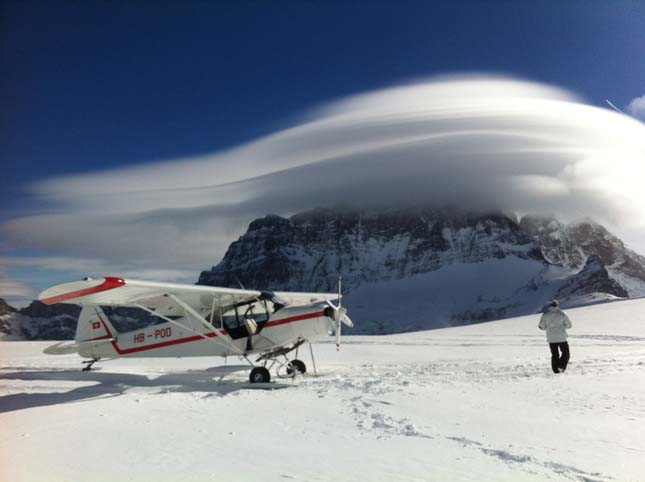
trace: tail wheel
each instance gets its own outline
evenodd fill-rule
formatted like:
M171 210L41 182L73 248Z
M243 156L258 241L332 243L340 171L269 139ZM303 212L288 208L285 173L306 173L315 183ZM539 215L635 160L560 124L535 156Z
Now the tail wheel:
M301 360L297 359L295 359L290 362L288 367L287 368L287 374L289 375L293 375L294 371L302 374L306 373L306 367L305 363Z
M269 370L264 367L256 367L251 370L250 377L250 383L269 383L271 378Z

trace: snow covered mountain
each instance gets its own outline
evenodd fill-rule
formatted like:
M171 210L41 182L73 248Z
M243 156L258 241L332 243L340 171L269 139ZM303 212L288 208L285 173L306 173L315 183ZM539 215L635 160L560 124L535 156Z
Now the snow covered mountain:
M583 267L586 258L591 255L597 255L602 265L606 267L611 277L620 283L623 288L628 292L629 297L645 297L645 257L638 254L626 247L623 242L600 225L592 221L588 221L564 225L552 217L525 216L520 222L521 227L532 237L539 246L544 257L548 262L557 265L565 266L572 269L579 269Z
M10 314L16 311L16 309L8 304L7 304L5 300L0 298L0 316L7 315L5 314Z
M80 309L77 305L61 304L48 306L38 301L34 301L27 307L17 310L0 299L0 336L6 339L37 340L41 339L52 340L58 340L73 339Z
M28 306L19 310L7 304L4 300L0 299L0 338L8 340L68 340L74 338L80 309L78 305L66 304L46 305L38 301L34 301ZM115 308L105 307L104 309L114 326L120 331L127 331L157 323L161 320L141 310L132 308Z
M489 215L478 215L436 210L365 212L342 209L317 209L287 218L271 215L252 221L247 232L230 246L222 262L208 271L203 271L197 283L224 286L239 286L238 280L249 286L280 289L335 291L339 272L349 290L370 282L405 278L436 270L447 264L456 263L475 263L493 259L503 259L511 256L527 260L543 261L542 255L528 235L512 217L499 214Z
M199 284L236 287L240 285L262 289L336 291L338 274L342 274L346 303L353 317L359 320L355 333L392 333L489 320L538 312L553 296L558 296L565 306L575 306L612 299L645 295L645 258L633 252L601 226L590 221L565 226L553 218L532 216L518 220L514 215L501 213L477 214L451 209L419 209L380 211L361 211L344 208L310 210L287 219L271 215L253 221L245 234L232 243L220 264L200 274Z
M272 215L252 221L246 233L231 245L220 263L200 275L198 284L234 287L245 286L260 289L336 292L339 273L343 278L345 302L357 324L353 334L395 333L484 321L539 312L552 297L558 297L566 308L621 298L645 296L645 257L633 252L603 227L591 221L566 225L551 217L528 216L518 220L514 215L501 213L477 214L451 209L421 209L370 211L336 208L311 210L288 218ZM73 339L78 307L70 305L47 306L35 301L28 307L18 311L0 303L0 336L17 339ZM148 315L127 310L112 311L110 318L123 330L157 322Z

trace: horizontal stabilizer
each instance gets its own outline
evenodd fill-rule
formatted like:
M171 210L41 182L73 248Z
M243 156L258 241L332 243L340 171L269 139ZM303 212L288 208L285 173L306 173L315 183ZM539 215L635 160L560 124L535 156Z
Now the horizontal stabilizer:
M79 342L61 342L51 346L47 347L43 350L43 353L53 355L73 354L78 353L79 348L84 345L90 345L88 344L96 345L113 342L116 339L112 338L96 340L91 340Z
M46 347L42 352L49 355L57 355L74 354L78 352L79 345L75 342L59 342L59 343Z
M104 343L110 343L117 340L115 339L117 338L108 338L106 339L95 340L91 340L76 342L76 344L80 346L82 345L86 345L91 344L96 345Z

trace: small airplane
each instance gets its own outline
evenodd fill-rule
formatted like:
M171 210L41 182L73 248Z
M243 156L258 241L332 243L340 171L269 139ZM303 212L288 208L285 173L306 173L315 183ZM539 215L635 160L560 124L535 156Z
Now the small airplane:
M337 350L340 346L342 324L354 326L341 304L341 287L339 278L339 294L321 293L275 292L132 280L115 277L106 277L65 283L48 288L39 295L39 300L45 304L70 303L82 306L78 321L74 342L60 342L45 349L46 354L65 354L76 353L88 360L83 370L88 371L98 360L133 357L237 356L249 363L251 383L268 383L271 379L270 370L275 366L277 375L282 378L306 372L306 364L297 358L298 348L308 341L315 373L315 362L311 342L335 333ZM117 332L106 313L117 307L138 308L160 319L160 323L133 331ZM286 355L295 350L297 356L290 361ZM254 362L249 359L250 355L259 355ZM331 302L338 298L337 306Z

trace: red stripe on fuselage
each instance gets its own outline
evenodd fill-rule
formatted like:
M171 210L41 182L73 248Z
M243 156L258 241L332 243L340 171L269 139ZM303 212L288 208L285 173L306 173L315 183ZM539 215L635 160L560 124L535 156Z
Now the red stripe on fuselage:
M205 333L204 336L197 335L185 338L163 342L147 345L125 349L120 349L117 345L115 341L111 342L117 352L122 355L144 351L159 348L201 340L205 337L209 338L213 338L217 336L215 333L211 332L209 333Z
M265 328L268 328L284 324L302 320L307 319L318 317L324 315L324 311L319 311L321 312L310 313L287 318L273 321L269 321L265 326Z
M54 296L40 300L45 304L49 305L62 302L71 299L117 288L125 285L125 281L120 278L110 277L106 277L103 283L97 286L83 289Z
M205 337L212 338L219 336L214 332L210 332L208 333L204 333L204 336L197 335L189 337L166 341L148 345L144 345L126 349L122 349L118 346L116 341L111 342L114 348L119 355L123 355L159 348L180 344L201 340ZM324 316L324 311L319 312L304 314L269 322L265 325L265 329L285 324L318 317L320 316ZM112 335L107 325L99 315L99 317L110 339ZM226 330L221 330L223 334L227 334Z

